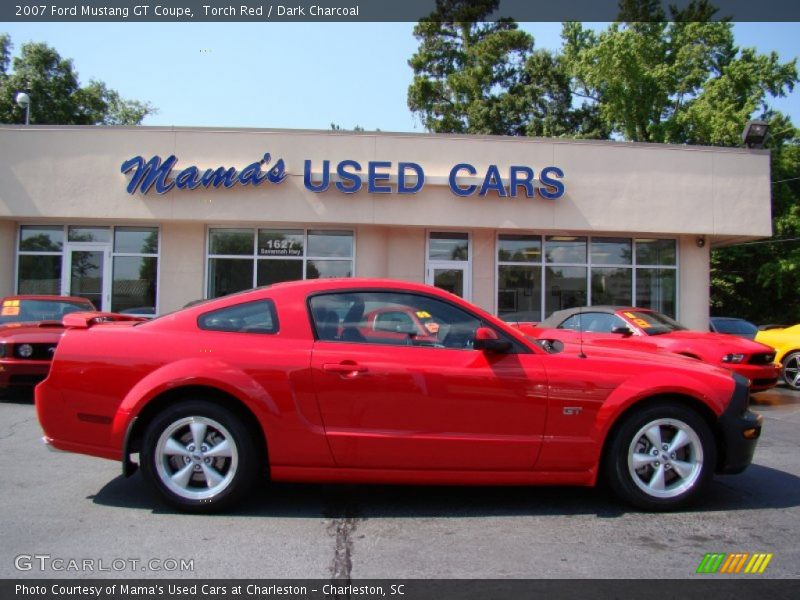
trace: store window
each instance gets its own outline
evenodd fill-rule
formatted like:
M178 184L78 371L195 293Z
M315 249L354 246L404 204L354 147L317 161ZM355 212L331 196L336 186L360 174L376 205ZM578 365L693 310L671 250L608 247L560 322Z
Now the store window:
M631 305L652 308L675 318L677 302L677 248L675 239L637 239L616 237L544 236L528 234L500 234L497 239L497 307L499 317L511 321L541 321L557 310L586 305Z
M112 273L113 281L111 299L111 311L142 315L155 315L157 311L157 284L159 232L157 228L149 227L115 227L114 232L114 239Z
M157 297L159 250L159 229L155 227L126 227L72 225L59 226L21 225L19 232L17 275L17 294L45 294L78 296L88 299L100 310L150 316L157 314Z
M20 231L18 252L17 289L17 294L36 294L57 295L61 294L61 278L63 258L64 230L63 226L21 226Z
M497 250L498 270L498 316L509 321L533 321L537 322L542 320L541 306L542 292L542 242L540 236L518 235L499 235Z
M588 300L587 268L587 238L571 236L546 236L545 241L545 258L546 262L544 287L545 291L545 312L547 316L555 311L573 307L586 305Z
M286 281L333 277L353 277L354 237L350 231L288 229L213 228L208 230L208 297L213 298L248 289Z

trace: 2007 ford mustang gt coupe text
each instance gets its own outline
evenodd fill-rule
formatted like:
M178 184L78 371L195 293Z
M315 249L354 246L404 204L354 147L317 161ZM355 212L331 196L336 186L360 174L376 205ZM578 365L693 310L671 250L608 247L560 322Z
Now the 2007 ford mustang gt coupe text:
M147 322L123 322L94 325L92 314L70 315L48 378L36 388L36 407L47 441L56 448L121 461L126 475L135 471L137 457L147 481L170 503L187 511L214 511L240 500L259 475L277 481L430 484L543 484L591 486L604 477L620 497L641 508L659 511L681 507L697 496L715 473L737 473L749 466L761 428L761 417L749 411L748 380L727 370L666 353L556 343L541 345L484 311L447 292L424 285L389 280L325 279L278 284L209 301ZM390 336L373 316L389 313L408 317L392 319Z

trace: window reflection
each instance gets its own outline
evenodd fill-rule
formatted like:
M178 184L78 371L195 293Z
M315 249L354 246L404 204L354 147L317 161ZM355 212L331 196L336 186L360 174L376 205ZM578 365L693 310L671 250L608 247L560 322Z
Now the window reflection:
M26 226L20 227L20 241L19 248L21 251L42 252L59 252L63 249L64 235L64 229L60 226Z
M587 259L587 238L583 237L565 236L549 236L546 238L545 251L547 262L552 263L586 263Z
M466 261L469 259L468 248L469 235L465 233L441 232L431 232L429 236L429 259L434 260L457 261Z

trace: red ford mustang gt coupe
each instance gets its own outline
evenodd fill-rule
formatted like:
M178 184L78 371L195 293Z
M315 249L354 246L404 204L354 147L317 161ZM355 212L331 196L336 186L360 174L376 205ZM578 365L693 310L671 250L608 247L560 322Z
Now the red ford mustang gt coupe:
M64 331L61 321L64 315L79 311L95 311L94 307L90 301L79 297L22 295L3 298L0 302L0 392L10 388L32 390L34 386L46 377L54 351Z
M592 486L602 476L623 499L648 510L678 509L697 496L715 472L737 473L749 466L761 429L761 417L749 411L748 381L732 372L664 353L558 344L540 345L497 318L447 292L424 285L390 280L324 279L279 284L213 300L147 322L94 324L91 315L72 315L47 379L36 388L36 408L47 442L60 449L121 461L125 475L136 471L136 456L148 482L170 504L188 511L214 511L240 500L257 477L266 474L274 481L428 484L543 484ZM367 321L387 312L417 316L433 326L396 328L391 337Z
M520 326L526 334L537 339L556 339L566 342L629 346L644 349L650 347L701 360L733 371L749 379L752 391L761 391L776 385L780 374L780 365L774 363L775 357L774 349L763 344L731 335L690 330L668 317L656 311L642 308L603 306L593 306L559 310L536 326Z

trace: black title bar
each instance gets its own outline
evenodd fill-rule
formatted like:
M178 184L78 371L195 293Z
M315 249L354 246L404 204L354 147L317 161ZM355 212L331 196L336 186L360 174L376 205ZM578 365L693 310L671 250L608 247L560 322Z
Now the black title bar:
M291 22L415 22L430 15L436 7L435 0L299 0L293 1L251 0L231 1L209 0L66 0L4 0L0 5L0 21L11 22ZM520 22L556 22L565 21L604 22L618 20L620 0L500 0L499 8L489 20L510 17ZM759 22L787 22L800 21L800 0L712 0L712 4L719 9L712 19ZM689 0L660 0L665 14L670 15L669 5L685 6Z
M269 600L276 597L285 600L327 600L333 598L357 598L364 600L502 600L514 598L546 598L550 600L642 598L652 597L656 589L658 598L689 600L746 600L768 598L772 600L795 600L800 592L800 580L753 579L751 574L733 579L714 578L687 580L502 580L495 579L453 580L283 580L109 579L34 579L0 580L0 596L5 600L143 600L173 600L178 597L196 600Z

